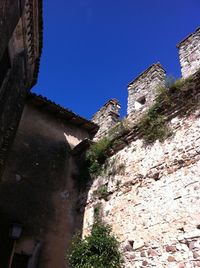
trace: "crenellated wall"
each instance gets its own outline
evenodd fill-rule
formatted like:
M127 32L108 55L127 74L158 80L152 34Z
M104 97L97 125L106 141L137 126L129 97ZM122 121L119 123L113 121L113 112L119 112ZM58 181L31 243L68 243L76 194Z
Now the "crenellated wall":
M199 70L200 66L200 28L196 28L198 29L193 33L191 34L178 44L177 46L179 50L179 54L181 69L182 74L183 78L186 78L194 73Z
M84 210L83 236L89 234L92 226L97 217L112 226L113 232L119 239L124 260L122 267L129 268L155 267L160 268L189 268L200 267L200 168L200 90L199 51L200 44L199 35L199 29L179 44L183 78L190 77L190 79L182 80L168 89L168 94L163 94L165 101L161 98L155 113L160 112L161 118L165 118L165 123L171 134L162 143L158 140L148 145L143 138L141 130L136 119L140 118L155 101L155 92L157 87L165 83L165 71L159 63L151 66L137 78L129 84L128 109L128 121L132 123L131 129L123 132L112 141L112 147L107 153L108 157L106 163L102 166L101 174L95 177L88 193L83 193L79 198L80 203L86 203ZM188 65L183 62L188 60Z
M200 215L199 210L200 204L200 93L200 72L193 76L193 81L184 85L182 89L185 93L184 101L178 95L174 96L176 103L164 112L172 135L163 142L156 141L152 144L147 145L138 131L137 126L128 133L117 139L116 147L110 151L110 156L102 169L101 174L95 178L88 194L81 198L87 198L84 217L83 235L87 235L96 217L96 209L102 220L111 225L114 233L121 243L121 248L125 261L123 267L127 268L140 267L154 267L187 268L200 267ZM188 103L193 103L196 108L191 112L182 111ZM103 186L104 192L100 193Z
M95 138L93 139L97 140L106 135L110 128L114 126L118 121L119 123L119 111L121 106L120 105L118 101L119 100L113 99L111 100L110 100L93 116L92 121L98 125L99 125L99 130L95 136Z

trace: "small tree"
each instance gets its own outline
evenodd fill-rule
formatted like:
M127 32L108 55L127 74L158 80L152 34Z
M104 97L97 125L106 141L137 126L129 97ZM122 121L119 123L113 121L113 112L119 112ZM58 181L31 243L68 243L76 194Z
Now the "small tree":
M93 226L90 235L83 239L79 236L75 236L72 242L71 250L67 257L68 261L72 268L121 268L121 254L118 248L119 244L115 237L111 233L111 227L101 222L96 222Z

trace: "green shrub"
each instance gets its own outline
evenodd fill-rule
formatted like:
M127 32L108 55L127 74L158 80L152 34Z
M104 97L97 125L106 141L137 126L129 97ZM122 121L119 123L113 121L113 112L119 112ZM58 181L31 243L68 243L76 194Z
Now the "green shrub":
M109 130L108 134L111 139L115 139L116 138L124 135L128 133L130 129L130 126L129 126L127 121L126 118L124 119L119 122Z
M101 221L102 215L102 204L101 203L97 203L94 207L94 221L96 222Z
M93 196L100 198L102 198L106 200L109 194L107 185L102 185L98 187L98 189L93 192Z
M91 234L83 239L79 236L77 236L73 239L71 249L67 257L68 261L72 268L121 268L121 254L119 250L119 244L115 237L111 233L111 227L101 222L97 222L92 226Z
M138 125L139 128L146 143L148 144L152 143L156 140L162 141L167 137L169 136L170 132L168 128L165 123L165 117L158 112L158 108L156 104L155 104L141 117L139 122Z
M111 140L105 137L96 143L92 144L87 152L86 157L87 166L90 173L93 174L97 175L100 173L101 167L105 162L105 161L107 158L107 151L110 149L112 144Z

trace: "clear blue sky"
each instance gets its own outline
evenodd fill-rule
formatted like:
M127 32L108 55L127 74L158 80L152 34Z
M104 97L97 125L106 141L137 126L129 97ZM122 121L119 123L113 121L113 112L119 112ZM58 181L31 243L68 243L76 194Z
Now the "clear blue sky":
M44 44L38 83L33 91L49 98L59 104L89 119L108 99L117 98L122 106L122 116L126 115L127 99L127 84L141 72L153 63L158 61L164 66L168 73L176 77L180 77L180 67L178 57L177 43L200 26L200 0L77 0L60 0L54 1L44 0Z

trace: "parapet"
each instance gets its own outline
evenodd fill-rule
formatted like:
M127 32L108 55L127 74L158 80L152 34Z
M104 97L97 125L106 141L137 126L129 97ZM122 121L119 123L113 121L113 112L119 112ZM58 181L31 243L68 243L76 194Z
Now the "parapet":
M179 50L179 54L181 69L183 79L184 78L186 78L193 74L200 69L200 26L196 31L188 36L177 45L177 47Z
M127 110L128 116L132 115L136 116L142 112L148 107L151 105L155 97L155 91L159 86L163 86L165 82L165 77L166 73L164 69L160 63L155 63L138 76L138 77L128 84L128 112Z
M99 126L99 130L96 135L95 138L97 140L107 134L110 128L114 126L118 121L119 123L119 115L120 117L119 111L121 107L118 100L114 99L112 99L110 100L104 104L104 106L93 116L92 121L95 123Z

